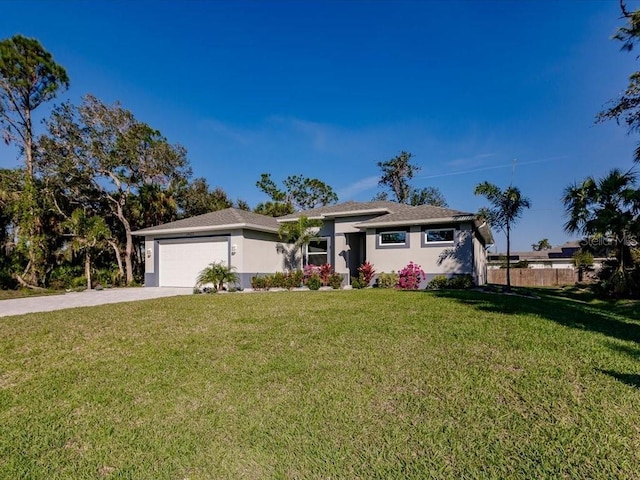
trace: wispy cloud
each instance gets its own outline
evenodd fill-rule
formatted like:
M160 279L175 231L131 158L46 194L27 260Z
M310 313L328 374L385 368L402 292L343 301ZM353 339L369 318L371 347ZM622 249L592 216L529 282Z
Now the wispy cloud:
M519 162L515 160L510 163L506 164L494 165L476 168L443 173L435 175L421 176L416 178L428 179L444 177L457 175L461 175L483 171L506 168L513 168L515 172L518 166L538 164L559 160L568 157L564 156L557 156L543 159L525 162Z
M365 191L372 189L378 185L379 177L374 176L364 178L345 187L340 189L336 192L341 202L342 201L346 201L353 198L358 194Z
M215 119L210 118L200 122L200 128L231 141L245 145L250 143L254 134L250 131L239 128Z

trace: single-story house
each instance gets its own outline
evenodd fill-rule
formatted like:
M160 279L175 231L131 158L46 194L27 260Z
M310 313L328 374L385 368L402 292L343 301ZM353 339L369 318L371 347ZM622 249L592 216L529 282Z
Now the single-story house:
M283 244L277 232L282 223L296 221L302 216L322 220L322 225L302 254L304 264L320 265L328 262L350 283L350 278L358 275L358 267L367 260L373 265L377 273L399 271L411 261L420 265L427 274L427 281L438 275L451 276L465 274L472 275L477 284L485 284L487 264L486 246L494 242L487 224L478 221L474 214L435 206L411 206L386 201L348 202L313 209L275 218L232 208L140 230L133 234L145 237L145 286L177 286L192 287L199 272L214 261L221 261L234 267L240 278L240 287L249 288L252 277L259 274L270 274L291 268L291 246Z
M574 269L573 259L573 255L581 249L581 241L570 241L560 246L549 249L536 251L522 251L510 252L510 263L526 262L527 268L540 269L548 268L565 269ZM494 253L488 255L488 268L493 269L498 269L503 267L506 260L506 254L500 253ZM592 268L597 271L606 259L602 257L595 257Z

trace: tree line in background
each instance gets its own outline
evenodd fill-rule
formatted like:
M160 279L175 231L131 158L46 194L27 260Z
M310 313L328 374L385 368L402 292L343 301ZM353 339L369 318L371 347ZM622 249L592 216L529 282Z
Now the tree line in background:
M635 168L640 162L640 145L634 152L633 165L627 171L615 167L601 178L589 176L566 187L562 196L566 216L565 231L571 234L581 234L584 238L581 255L575 265L582 265L585 256L596 254L608 258L598 274L597 288L602 295L617 297L640 297L640 186ZM626 123L630 133L640 132L640 71L630 74L628 87L620 97L612 101L610 107L597 115L596 122L611 120ZM626 21L613 38L622 42L622 51L631 52L640 40L640 9L630 13L625 2L620 0L621 16Z
M0 288L89 287L96 283L131 285L142 280L144 267L141 241L132 236L132 231L230 207L250 210L250 206L241 199L233 201L222 188L211 188L205 178L193 178L185 147L169 142L158 130L139 120L119 103L109 105L92 95L86 95L79 106L68 102L54 106L45 120L43 133L35 137L33 120L34 112L69 87L68 73L37 40L18 35L0 42L0 131L5 144L17 146L24 163L20 168L0 170ZM255 206L254 212L272 216L278 216L338 202L338 197L330 186L320 180L299 175L288 176L280 186L265 172L255 185L270 199ZM408 182L419 168L410 162L411 154L403 152L396 159L378 164L383 172L379 185L388 187L395 200L405 203L447 203L437 189L413 190L407 195Z

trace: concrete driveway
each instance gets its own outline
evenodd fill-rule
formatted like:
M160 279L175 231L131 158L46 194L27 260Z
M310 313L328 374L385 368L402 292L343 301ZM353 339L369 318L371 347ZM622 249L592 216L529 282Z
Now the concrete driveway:
M98 291L94 290L88 291L67 293L62 295L55 295L4 300L0 300L0 317L30 313L41 312L88 306L93 306L114 303L126 302L172 296L192 294L192 288L150 287L132 287L130 288L115 288Z

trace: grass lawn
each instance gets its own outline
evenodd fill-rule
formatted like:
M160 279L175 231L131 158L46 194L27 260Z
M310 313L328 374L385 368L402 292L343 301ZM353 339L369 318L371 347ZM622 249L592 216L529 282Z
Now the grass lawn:
M0 318L0 478L94 479L319 478L640 478L640 309L638 303L604 303L543 292L541 300L474 292L401 292L375 289L359 291L199 295L13 317Z
M24 288L25 289L18 289L12 290L0 289L0 300L3 300L36 296L54 295L63 294L66 292L63 290L51 290L47 289L37 290L28 289Z

